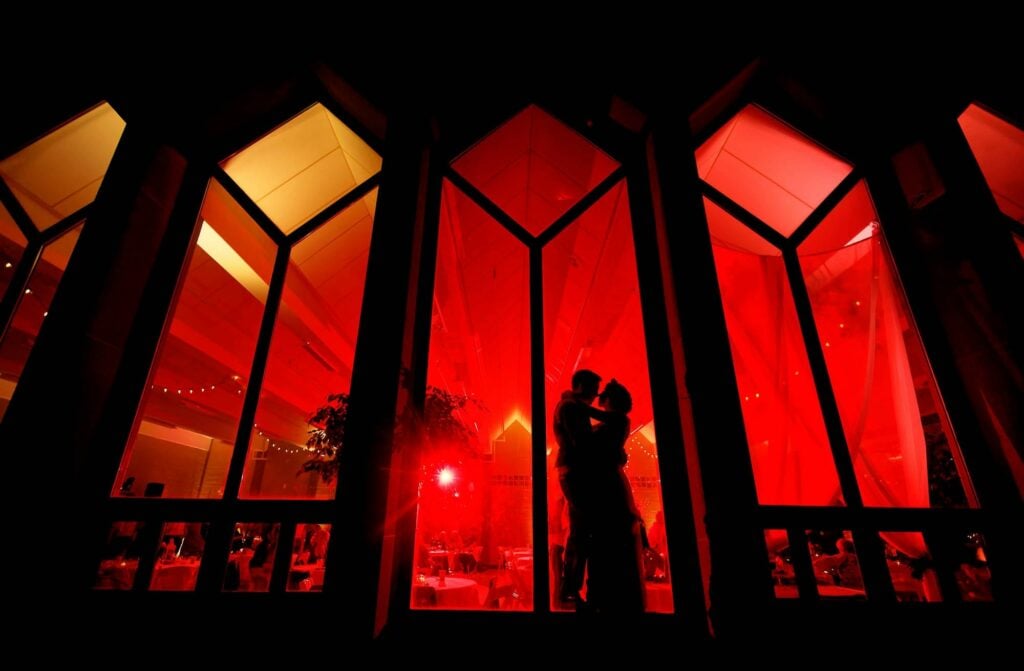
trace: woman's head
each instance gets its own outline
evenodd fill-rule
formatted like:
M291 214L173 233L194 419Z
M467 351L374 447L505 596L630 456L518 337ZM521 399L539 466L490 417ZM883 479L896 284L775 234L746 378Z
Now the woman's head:
M601 405L611 411L626 413L630 412L633 404L631 395L627 388L613 378L608 382L599 396Z

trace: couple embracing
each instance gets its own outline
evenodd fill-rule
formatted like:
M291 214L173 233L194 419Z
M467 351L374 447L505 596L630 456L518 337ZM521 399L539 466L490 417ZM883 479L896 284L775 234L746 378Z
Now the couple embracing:
M573 374L571 391L564 392L554 411L553 428L559 447L556 463L559 484L568 506L569 524L559 598L564 602L575 602L578 609L615 613L638 613L645 609L641 567L640 521L629 484L623 470L627 460L625 445L630 426L628 414L632 408L632 397L625 387L612 378L599 393L601 377L592 371L581 369ZM585 605L580 595L585 572L587 576L587 594ZM600 409L593 407L594 399L599 399Z

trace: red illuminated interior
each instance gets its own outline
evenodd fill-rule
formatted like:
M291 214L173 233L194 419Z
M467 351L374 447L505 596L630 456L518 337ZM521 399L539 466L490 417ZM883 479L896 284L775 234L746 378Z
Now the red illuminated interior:
M0 419L2 419L43 323L49 312L50 306L80 236L82 227L80 223L45 245L18 300L17 306L7 329L0 337ZM14 268L0 268L0 272L8 277Z
M655 549L646 586L648 611L673 611L646 353L626 184L614 186L542 250L544 329L545 352L531 352L530 257L527 247L450 182L443 186L427 384L475 400L459 411L459 418L475 435L475 447L431 443L423 447L412 597L413 608L470 609L533 609L533 540L531 379L532 357L544 355L548 417L575 370L586 366L627 385L634 401L626 472ZM529 107L472 148L453 164L456 170L531 233L538 234L609 175L619 165L568 128L536 107ZM549 478L549 544L561 548L565 531L557 485ZM554 461L555 443L549 434L549 460Z
M905 507L962 506L969 501L960 478L965 474L959 450L883 238L867 188L862 181L843 199L799 248L801 265L859 485L865 505Z
M706 141L696 153L699 176L706 182L783 235L788 237L843 179L852 168L791 127L785 124L759 107L748 105Z
M883 237L867 187L862 181L853 188L796 249L805 284L864 505L891 507L955 507L976 505L959 449ZM781 251L706 198L705 205L759 501L763 504L828 505L844 503L819 403ZM811 211L787 219L781 214L792 206L794 193L815 194L801 201L814 209L845 176L851 168L761 110L748 106L698 150L698 163L705 180L786 235ZM734 154L758 170L721 165L722 157Z
M205 544L209 527L208 523L192 522L166 522L162 528L149 588L153 591L194 591L205 549Z
M0 299L4 296L11 279L28 243L26 239L5 207L0 203Z
M314 473L297 478L296 474L311 456L306 447L309 429L308 418L330 395L349 391L376 200L376 189L293 246L268 360L240 492L240 498L333 498L337 481L326 483Z
M424 449L416 537L416 582L413 592L413 607L468 608L502 607L532 609L532 553L529 257L527 248L447 181L443 190L427 383L454 394L467 395L480 402L468 404L458 418L475 433L475 445L433 444ZM458 568L467 576L447 576Z
M592 144L536 106L530 106L483 139L453 163L455 169L533 235L537 235L615 170L618 164Z
M837 476L781 253L723 210L705 198L705 208L709 224L736 376L759 502L766 505L830 505L842 503Z
M607 380L614 378L630 390L634 406L629 415L631 434L626 443L628 461L625 470L636 507L650 533L652 548L644 563L647 612L673 612L664 524L659 465L648 371L648 364L626 183L621 181L543 249L545 354L547 417L551 417L563 391L571 389L571 376L580 367L596 371ZM549 458L549 526L561 521L559 513L563 501L553 468L558 448L549 422L547 439ZM549 528L549 543L564 542ZM558 583L552 573L552 587Z
M959 117L960 125L1000 210L1016 222L1024 223L1024 131L999 118L975 104L971 104Z
M193 246L137 418L115 485L113 495L153 495L171 498L222 498L253 358L277 247L216 182L211 182L200 213L198 238ZM134 488L123 489L127 478L134 478Z
M287 592L315 592L323 589L332 524L307 523L297 524L290 555L290 564L286 587Z

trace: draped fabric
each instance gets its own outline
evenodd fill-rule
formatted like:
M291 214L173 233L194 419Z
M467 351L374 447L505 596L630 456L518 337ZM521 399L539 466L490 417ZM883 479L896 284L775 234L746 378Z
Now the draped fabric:
M861 182L836 207L798 248L798 256L816 327L864 506L919 507L966 504L959 452L865 185ZM843 502L820 405L781 252L709 200L705 204L759 501L765 505L835 505ZM921 534L889 534L886 540L910 557L921 557L926 551Z

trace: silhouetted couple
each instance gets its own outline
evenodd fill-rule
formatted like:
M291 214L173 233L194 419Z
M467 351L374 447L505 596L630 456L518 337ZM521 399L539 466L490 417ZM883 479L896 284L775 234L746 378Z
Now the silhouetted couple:
M643 612L644 600L640 554L639 520L629 484L622 469L627 461L625 445L630 425L628 413L632 408L632 399L628 390L613 379L598 393L601 377L591 370L577 370L572 377L572 390L564 392L554 412L553 428L559 447L556 464L560 486L568 505L569 526L559 598L564 602L576 602L577 608L606 612ZM580 596L585 571L587 576L587 596L585 605ZM600 399L600 410L591 406L596 398Z

